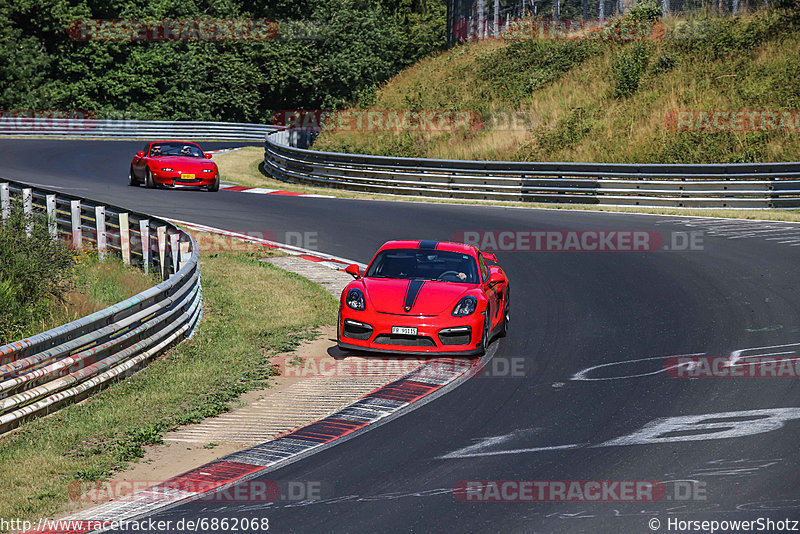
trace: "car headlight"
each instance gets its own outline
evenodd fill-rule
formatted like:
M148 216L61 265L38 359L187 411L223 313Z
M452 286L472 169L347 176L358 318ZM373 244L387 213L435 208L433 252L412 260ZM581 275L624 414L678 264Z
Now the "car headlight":
M355 288L353 288L348 291L346 298L346 302L349 307L355 310L364 310L366 306L365 304L365 300L362 290Z
M473 296L465 296L459 301L452 311L452 315L456 317L462 317L470 315L476 311L477 307L477 299Z
M162 171L172 172L174 170L171 168L161 168L161 172Z
M214 172L214 169L203 169L202 172L209 173Z

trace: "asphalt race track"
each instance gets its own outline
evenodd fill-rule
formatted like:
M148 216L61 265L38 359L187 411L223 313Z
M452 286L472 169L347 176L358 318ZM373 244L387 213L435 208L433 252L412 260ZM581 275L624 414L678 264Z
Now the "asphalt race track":
M730 238L705 234L701 250L638 252L553 252L501 251L497 254L512 283L512 331L499 344L486 376L474 377L452 392L400 418L312 456L261 476L282 484L305 482L320 486L322 499L270 504L196 501L156 513L153 519L265 517L274 532L652 532L655 517L666 532L670 521L731 520L800 520L800 389L797 378L674 378L663 372L667 356L702 353L723 358L738 350L765 347L745 354L794 354L800 342L800 248L756 235ZM0 177L40 184L162 216L238 231L272 232L280 242L287 232L315 232L319 251L367 262L382 242L399 238L445 240L461 230L575 230L658 231L669 245L672 233L692 230L674 217L435 204L143 189L127 187L127 165L141 142L26 140L0 140ZM662 481L667 493L656 502L485 502L455 498L453 488L463 481ZM588 370L597 365L642 360ZM236 145L204 143L205 148Z

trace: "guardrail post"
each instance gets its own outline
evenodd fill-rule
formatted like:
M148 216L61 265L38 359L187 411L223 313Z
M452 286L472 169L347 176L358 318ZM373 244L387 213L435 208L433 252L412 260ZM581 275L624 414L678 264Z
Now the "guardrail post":
M180 236L176 232L169 235L171 257L172 257L173 272L177 273L179 270L180 253L179 244L179 240Z
M72 244L73 249L80 250L82 247L82 217L81 200L73 200L70 202L71 216Z
M167 228L166 226L159 226L157 229L157 240L159 256L159 267L162 280L166 280L168 278L167 273L168 271L166 261L166 242L167 238L166 234Z
M97 249L98 257L101 261L105 259L107 248L106 223L105 210L105 206L95 206L96 227Z
M143 267L145 274L149 274L150 270L151 260L150 233L149 219L145 219L139 221L140 233L140 239L142 250L142 255Z
M190 241L180 241L179 245L180 247L180 259L179 268L182 268L183 266L188 260L191 256L190 249Z
M9 189L9 183L0 183L0 212L2 215L2 220L5 221L10 217L11 209Z
M127 265L131 265L130 235L129 220L129 213L120 213L118 217L120 233L120 245L123 262Z
M52 194L48 194L46 197L46 208L48 223L48 229L51 237L54 241L57 237L57 225L56 202L56 195Z
M25 219L25 232L27 237L31 237L33 226L32 201L32 188L25 188L22 190L23 194L22 196L23 202L23 211Z

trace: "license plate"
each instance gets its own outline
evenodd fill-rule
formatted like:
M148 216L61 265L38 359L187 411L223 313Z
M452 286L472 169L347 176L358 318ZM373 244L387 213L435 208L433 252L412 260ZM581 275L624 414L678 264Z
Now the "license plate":
M417 335L417 327L405 327L393 326L391 332L393 334L413 335Z
M181 179L186 180L194 180L195 178L195 174L181 174Z

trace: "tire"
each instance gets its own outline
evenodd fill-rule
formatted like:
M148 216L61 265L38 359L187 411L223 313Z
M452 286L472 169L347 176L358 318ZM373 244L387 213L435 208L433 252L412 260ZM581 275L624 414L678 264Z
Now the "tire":
M149 167L146 168L145 177L145 183L146 187L151 189L155 188L155 184L153 180L151 171L150 171Z
M481 354L485 354L488 349L490 333L489 326L490 321L489 316L490 311L488 307L486 311L486 316L484 322L482 341Z
M510 321L510 287L507 287L505 299L503 304L504 308L504 316L499 336L503 337L507 336L508 330L508 325Z
M135 176L134 171L132 166L131 165L129 172L129 186L138 186L138 181Z
M220 178L218 174L213 185L209 186L208 189L209 192L215 192L219 191L220 183Z

